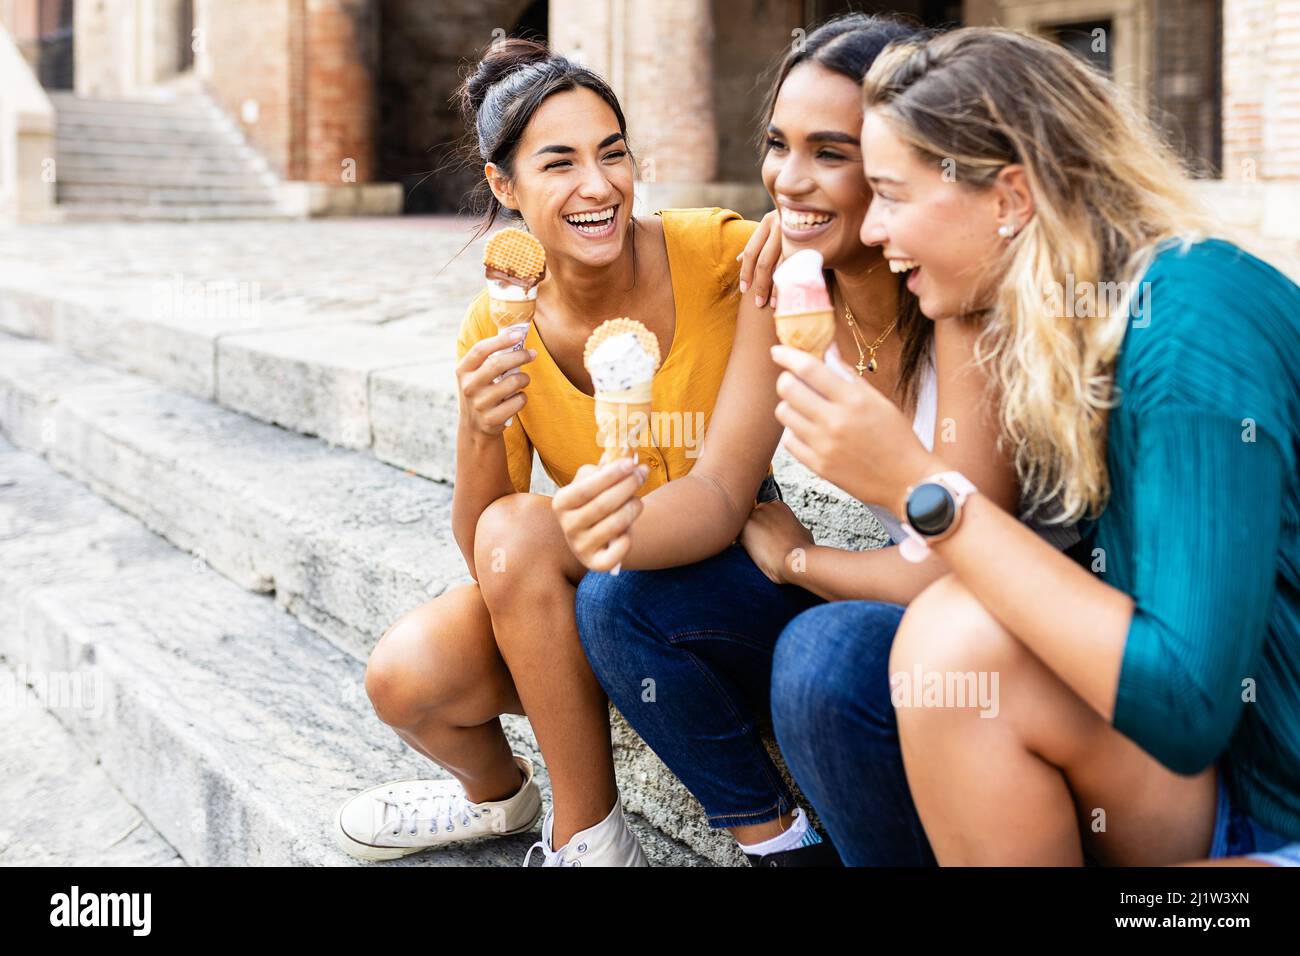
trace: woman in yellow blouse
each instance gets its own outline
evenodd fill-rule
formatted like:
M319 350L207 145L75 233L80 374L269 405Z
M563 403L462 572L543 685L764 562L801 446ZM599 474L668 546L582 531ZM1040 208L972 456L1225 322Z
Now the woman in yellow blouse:
M756 226L723 209L667 210L654 217L632 216L634 168L622 112L613 93L601 78L534 43L511 39L487 55L463 89L462 105L475 130L491 194L485 232L503 208L519 215L547 252L547 274L539 288L535 320L519 353L489 319L485 292L470 306L458 341L460 412L453 517L454 533L476 583L454 588L405 614L381 637L368 663L365 685L378 715L411 746L452 773L454 780L409 780L372 787L346 801L336 814L335 838L346 851L363 859L392 859L434 846L530 830L542 812L530 759L512 754L498 718L505 713L528 715L550 774L554 806L542 829L546 865L646 865L645 856L624 818L614 778L607 701L585 658L574 622L574 590L586 571L567 546L546 496L528 494L533 449L556 484L567 484L583 464L598 461L592 384L581 360L586 339L599 323L621 315L638 319L658 337L664 361L653 382L654 407L660 418L621 487L642 494L688 474L697 459L731 349L740 300L736 260ZM768 457L733 477L752 504L769 469Z

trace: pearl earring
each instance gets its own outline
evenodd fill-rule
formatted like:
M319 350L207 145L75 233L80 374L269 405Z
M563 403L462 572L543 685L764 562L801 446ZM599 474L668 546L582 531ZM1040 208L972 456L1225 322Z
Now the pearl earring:
M997 234L1004 239L1009 239L1015 236L1017 230L1016 226L1009 224L1004 224L998 227Z

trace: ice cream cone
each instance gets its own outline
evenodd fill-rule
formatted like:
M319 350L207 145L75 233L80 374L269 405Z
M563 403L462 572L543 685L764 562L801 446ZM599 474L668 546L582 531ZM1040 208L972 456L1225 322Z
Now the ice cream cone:
M527 332L534 316L539 285L545 273L545 250L535 236L520 229L508 228L495 233L488 241L484 255L485 275L489 297L489 314L499 333L519 330L524 333L510 351L522 350ZM517 368L503 374L512 374Z
M500 333L518 327L527 327L532 321L535 311L538 287L545 273L545 251L537 237L520 229L508 228L495 233L488 242L484 254L485 275L488 287L490 316Z
M596 439L603 450L601 464L620 457L635 456L635 448L642 444L645 436L641 432L650 422L653 376L660 363L659 341L642 323L623 317L602 323L589 337L584 350L584 364L592 376L595 392Z
M615 392L595 392L595 415L597 431L597 443L603 450L600 461L602 465L621 457L637 457L636 448L640 446L651 419L652 405L650 380L631 388Z
M814 250L801 250L783 262L772 274L777 293L777 305L774 316L778 339L785 345L803 350L821 358L835 337L835 316L823 274L823 258Z
M777 335L782 344L807 352L821 358L834 339L835 333L835 314L829 310L781 315L775 317Z
M489 293L489 306L490 316L497 327L499 332L503 332L513 327L521 325L526 326L530 324L535 313L536 299L511 300L494 296L490 288Z
M661 362L658 338L641 323L626 316L604 322L589 336L584 349L584 364L595 386L595 413L597 442L603 450L600 460L602 465L627 456L636 457L635 449L644 442L651 415L653 378ZM622 563L613 566L610 573L618 575Z

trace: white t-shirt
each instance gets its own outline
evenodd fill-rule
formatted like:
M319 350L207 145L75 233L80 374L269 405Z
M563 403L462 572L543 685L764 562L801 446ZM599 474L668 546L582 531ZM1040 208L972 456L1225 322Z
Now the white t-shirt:
M926 449L932 451L937 412L937 379L932 348L922 364L917 393L917 404L912 425L913 430ZM1031 521L1026 524L1059 551L1068 548L1079 540L1080 536L1076 526L1049 525ZM885 528L894 543L902 542L904 535L901 522L889 509L875 504L864 503Z

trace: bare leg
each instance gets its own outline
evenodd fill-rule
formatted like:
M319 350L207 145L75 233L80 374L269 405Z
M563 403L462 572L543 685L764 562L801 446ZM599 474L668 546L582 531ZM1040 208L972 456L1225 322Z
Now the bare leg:
M1229 857L1210 860L1199 860L1175 864L1179 866L1196 867L1263 867L1274 866L1270 863L1247 857Z
M792 826L794 821L793 812L789 810L776 819L759 824L731 827L727 829L739 844L752 845L774 838Z
M457 777L472 802L498 800L518 792L522 779L498 719L501 713L523 713L508 670L498 651L487 611L476 583L457 587L407 613L391 626L372 651L366 673L366 689L380 719L389 724L406 743Z
M575 833L601 822L615 805L616 793L607 699L589 665L578 636L574 608L576 587L586 571L569 549L551 509L551 498L519 493L494 502L481 516L475 535L475 567L500 652L507 665L546 762L553 791L553 849L563 847Z
M1160 865L1206 856L1212 835L1216 798L1213 767L1189 777L1173 773L1106 722L1004 628L952 575L934 583L910 605L894 643L889 672L998 675L997 716L982 717L978 708L900 706L897 711L905 768L917 808L938 861L945 865L1080 865L1083 851L1080 833L1101 862L1125 865Z

